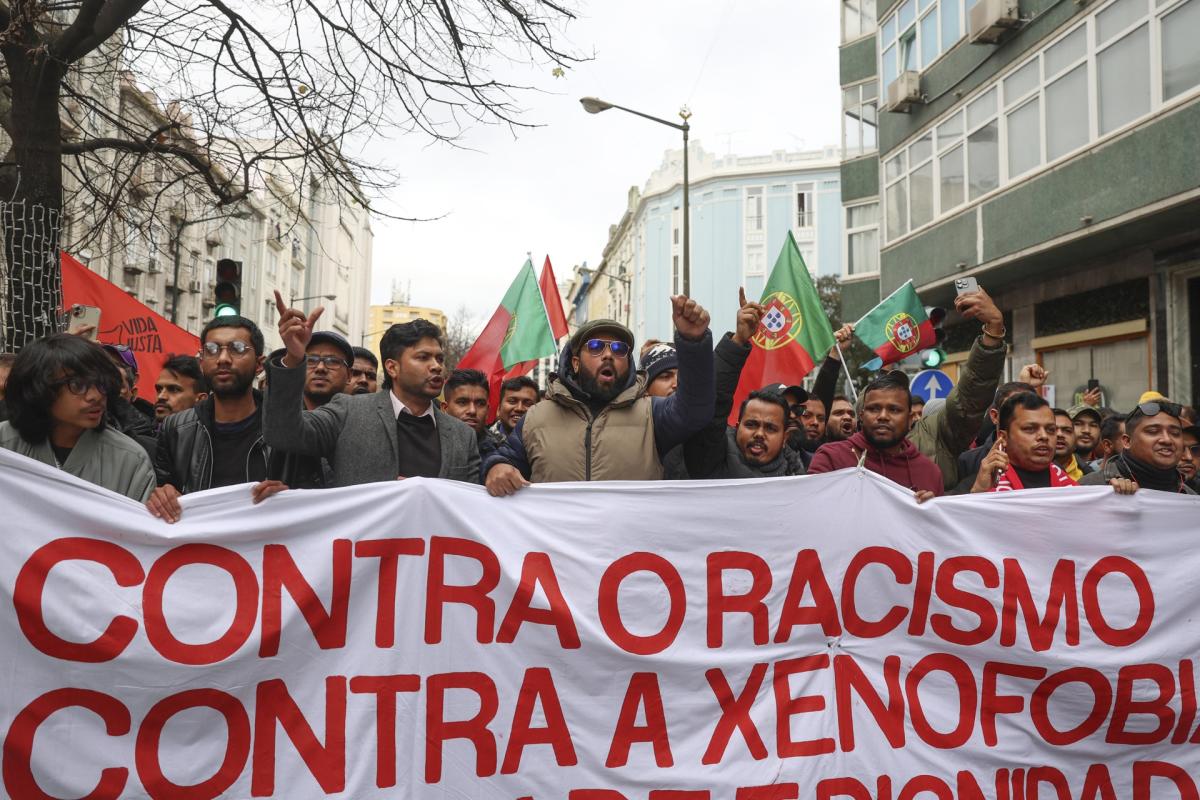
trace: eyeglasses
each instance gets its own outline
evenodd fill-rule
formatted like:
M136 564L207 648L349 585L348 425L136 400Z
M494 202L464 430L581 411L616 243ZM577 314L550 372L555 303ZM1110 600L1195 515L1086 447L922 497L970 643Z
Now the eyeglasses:
M65 386L70 393L76 396L85 396L93 386L103 395L108 395L112 386L106 381L99 378L90 378L79 376L74 376L53 382L51 385L56 391Z
M336 356L328 355L323 356L322 355L306 355L306 363L309 368L315 368L323 364L328 369L333 369L336 367L348 367L349 363L342 358Z
M244 355L251 350L251 346L245 342L240 340L236 340L225 344L219 344L215 342L206 342L203 346L201 353L201 358L217 358L224 349L231 357L239 357Z
M1182 413L1182 406L1176 403L1161 401L1148 401L1137 405L1134 410L1130 413L1129 419L1139 415L1149 417L1155 416L1161 413L1165 413L1172 417L1179 418Z
M806 404L791 404L789 407L789 414L792 416L799 417L803 415L807 409Z
M623 358L628 357L630 350L630 346L626 343L622 341L608 341L600 339L590 339L585 342L585 347L588 353L595 355L599 355L603 353L606 348L616 358Z

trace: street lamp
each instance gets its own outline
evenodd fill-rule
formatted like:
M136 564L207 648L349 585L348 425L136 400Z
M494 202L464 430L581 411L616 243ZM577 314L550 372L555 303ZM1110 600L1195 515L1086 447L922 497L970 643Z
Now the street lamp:
M689 197L689 165L688 142L690 126L688 121L692 115L687 106L682 106L679 112L682 123L677 123L593 97L584 97L579 100L585 111L591 114L597 114L613 108L680 130L683 137L683 184L682 188L683 200L683 251L682 294L690 297L690 230Z
M365 344L367 339L387 332L390 328L381 329L376 331L360 334L360 346L365 346Z
M332 294L324 294L322 295L318 295L303 297L297 297L293 294L289 301L289 306L293 306L298 302L315 299L323 299L331 301L336 301L336 295Z
M174 234L172 305L170 320L173 324L177 322L179 299L182 292L179 286L179 277L181 260L182 236L184 230L191 225L218 220L237 219L245 219L250 216L249 212L242 210L231 214L224 214L188 220L181 217L176 222Z

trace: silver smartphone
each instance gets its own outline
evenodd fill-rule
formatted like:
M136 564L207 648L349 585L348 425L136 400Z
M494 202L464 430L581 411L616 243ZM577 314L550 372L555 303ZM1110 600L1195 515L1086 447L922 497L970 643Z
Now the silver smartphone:
M71 306L68 313L68 332L73 333L83 330L90 329L85 336L92 341L97 341L101 314L100 307L76 304Z
M973 277L966 277L964 278L957 278L954 282L957 295L961 295L978 291L979 287L977 279Z

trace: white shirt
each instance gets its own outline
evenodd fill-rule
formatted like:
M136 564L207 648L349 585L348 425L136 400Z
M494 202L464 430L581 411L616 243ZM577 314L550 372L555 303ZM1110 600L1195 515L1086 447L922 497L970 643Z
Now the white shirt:
M397 417L402 413L406 413L412 416L422 417L426 416L431 417L436 429L436 416L434 412L432 400L423 414L414 414L397 396L394 391L388 391L394 413Z

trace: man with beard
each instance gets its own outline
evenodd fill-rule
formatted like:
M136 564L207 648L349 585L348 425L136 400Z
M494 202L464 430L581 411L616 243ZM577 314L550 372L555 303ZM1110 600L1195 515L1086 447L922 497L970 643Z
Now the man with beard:
M1193 491L1200 491L1200 479L1197 474L1200 470L1200 426L1190 425L1183 428L1182 433L1182 449L1178 468L1184 483Z
M1100 425L1099 443L1096 449L1096 458L1089 465L1093 471L1101 470L1110 459L1124 450L1125 423L1126 415L1114 412L1105 417Z
M303 394L304 408L310 411L326 404L335 396L344 392L349 378L349 371L354 360L353 348L345 338L333 331L316 331L312 335L305 353L306 377Z
M1092 460L1095 452L1099 446L1102 421L1102 415L1098 409L1090 405L1078 404L1067 410L1074 426L1076 458L1081 467L1086 467L1084 474L1090 472L1091 468L1087 466Z
M362 347L352 347L353 363L349 372L349 378L344 392L351 395L372 394L378 390L378 361L374 353Z
M190 409L207 397L207 390L199 360L193 356L179 355L171 355L163 365L155 383L156 400L154 408L156 420L160 426L167 416Z
M706 428L690 437L683 447L687 475L696 479L719 478L749 478L805 474L805 454L800 445L804 429L799 425L798 410L809 397L800 386L773 384L751 393L739 408L737 426L730 428L728 421L743 368L751 352L751 339L758 329L764 310L760 303L747 301L743 290L734 331L723 336L714 349L715 395L713 420ZM800 441L791 442L788 435L794 432Z
M1080 485L1095 485L1116 484L1120 481L1132 482L1136 488L1175 493L1195 494L1194 490L1185 482L1179 468L1184 443L1181 406L1165 399L1141 402L1126 418L1124 439L1125 448L1120 454L1108 460L1104 467L1081 480Z
M1076 457L1076 443L1075 428L1070 414L1062 409L1053 409L1056 433L1054 462L1060 467L1077 483L1086 474L1091 472L1090 467L1080 463Z
M267 363L270 379L264 433L268 444L279 451L326 459L332 467L332 486L345 486L410 477L437 477L470 482L479 482L479 452L475 433L469 426L438 409L436 401L445 384L443 347L440 328L424 319L391 326L380 340L380 353L388 379L387 388L370 395L337 395L325 405L310 411L301 408L305 356L315 324L324 310L321 306L308 315L298 309L288 308L276 291L279 332L287 353Z
M861 430L844 440L825 443L817 450L809 467L809 474L817 474L862 465L913 491L918 501L923 502L943 493L942 474L934 462L919 452L908 438L911 404L908 377L901 371L892 371L874 379L863 391Z
M709 315L698 303L684 296L671 297L678 364L677 391L668 398L646 396L644 373L638 373L633 362L634 336L627 327L613 320L593 320L582 325L571 338L559 359L560 371L548 385L546 400L530 409L508 440L486 460L483 470L488 491L494 496L506 496L533 482L593 480L662 480L664 455L712 421L714 403L712 337L708 329Z
M254 481L253 498L256 503L287 487L281 481L268 479L269 450L263 439L262 395L253 388L254 378L262 368L264 341L262 333L253 321L239 316L224 316L211 320L201 332L200 365L210 391L209 396L188 410L167 416L163 421L158 441L155 463L159 485L145 505L154 516L172 523L180 518L179 495Z
M839 441L845 439L855 431L854 407L844 395L835 395L837 384L842 375L842 364L839 349L849 345L854 329L853 324L846 323L833 333L837 344L829 350L819 368L801 418L806 432L806 440L803 445L807 452L812 453L822 444L828 441ZM849 429L845 427L847 413L849 417Z
M827 425L826 405L819 399L810 395L803 407L800 419L805 431L805 446L813 452L824 441Z
M345 338L333 331L315 331L305 351L306 374L303 395L304 408L309 411L323 406L346 391L350 368L354 358L354 350ZM268 466L269 474L295 489L319 489L331 485L333 478L331 464L324 458L273 449ZM286 349L273 352L268 358L276 358L286 353Z
M855 433L857 422L853 403L844 395L834 395L829 413L826 431L826 441L831 442L847 439Z
M693 479L756 478L806 474L801 454L787 445L787 422L789 404L783 396L771 390L758 390L750 393L740 406L737 426L731 429L726 423L727 413L719 417L719 428L715 423L706 431L693 437L685 446L689 474Z

